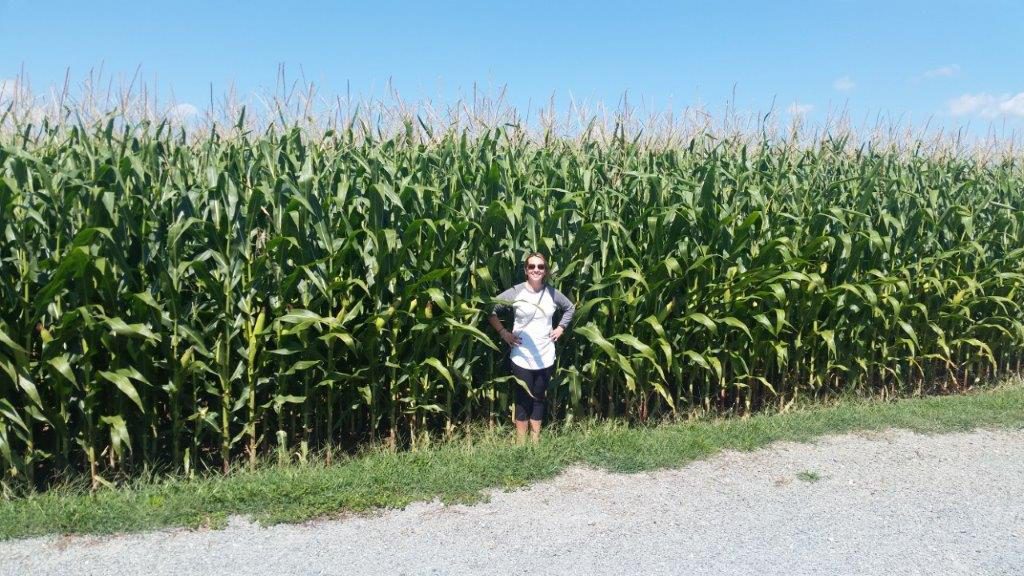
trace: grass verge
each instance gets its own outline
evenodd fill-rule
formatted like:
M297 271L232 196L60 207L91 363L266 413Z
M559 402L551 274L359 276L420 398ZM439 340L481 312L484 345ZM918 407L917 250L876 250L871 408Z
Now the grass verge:
M190 479L172 478L89 494L78 488L56 489L43 494L0 502L0 540L56 533L93 533L132 532L171 526L220 526L233 514L248 515L263 523L291 522L387 507L400 507L414 501L438 498L446 502L470 502L480 499L485 488L515 488L553 475L575 463L626 472L677 466L729 449L751 450L779 440L806 441L828 434L898 428L927 433L959 431L981 428L1024 428L1024 382L1013 379L994 388L965 395L900 400L895 402L843 401L833 406L809 408L781 414L635 428L617 422L570 426L546 435L540 447L517 447L510 444L508 432L483 434L414 452L371 452L334 465L271 465L252 471L239 471L233 475Z

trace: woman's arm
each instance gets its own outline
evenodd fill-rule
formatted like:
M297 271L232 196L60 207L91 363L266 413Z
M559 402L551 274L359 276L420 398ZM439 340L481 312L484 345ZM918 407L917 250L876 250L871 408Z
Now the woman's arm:
M575 305L557 289L552 288L552 298L556 308L562 310L562 317L558 326L551 331L551 336L552 340L557 341L562 335L571 322L575 312Z
M492 312L492 313L489 317L489 322L492 327L499 335L503 341L513 346L518 346L521 342L520 338L505 328L498 317L497 314Z
M510 308L510 305L499 302L493 308L488 320L492 328L498 333L502 340L511 345L519 345L521 342L517 336L505 328L498 316L498 312ZM513 287L501 293L496 299L500 301L512 301L516 296L517 289Z
M497 313L492 312L488 319L491 326L500 336L503 336L506 330L504 326L498 317Z
M559 325L563 330L569 326L574 316L575 310L575 306L566 296L556 289L553 289L553 299L555 306L563 312L562 318L560 320Z

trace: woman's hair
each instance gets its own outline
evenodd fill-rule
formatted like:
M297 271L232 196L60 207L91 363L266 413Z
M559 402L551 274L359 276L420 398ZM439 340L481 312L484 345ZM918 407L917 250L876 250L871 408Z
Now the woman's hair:
M523 265L525 269L527 267L530 258L540 258L544 263L546 268L548 263L546 258L544 254L540 252L535 251L528 254L524 260L524 264Z

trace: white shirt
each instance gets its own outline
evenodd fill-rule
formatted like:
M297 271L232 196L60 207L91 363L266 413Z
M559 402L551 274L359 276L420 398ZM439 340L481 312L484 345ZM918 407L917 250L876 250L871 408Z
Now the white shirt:
M519 338L520 344L512 348L510 356L513 363L526 369L537 370L547 368L555 363L555 346L551 336L554 315L560 307L563 311L561 324L564 328L571 321L575 307L566 297L549 285L544 285L539 293L534 291L524 282L513 287L499 295L498 300L513 300L514 320L512 332Z

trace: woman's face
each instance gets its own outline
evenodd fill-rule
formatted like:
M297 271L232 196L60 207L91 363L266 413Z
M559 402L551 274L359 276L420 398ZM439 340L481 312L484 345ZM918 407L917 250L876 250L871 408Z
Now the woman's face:
M527 279L531 281L541 281L545 278L547 270L545 261L542 258L534 256L529 258L526 263L526 271Z

